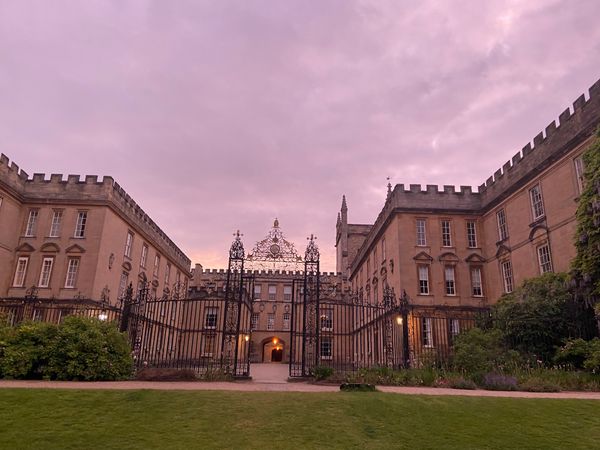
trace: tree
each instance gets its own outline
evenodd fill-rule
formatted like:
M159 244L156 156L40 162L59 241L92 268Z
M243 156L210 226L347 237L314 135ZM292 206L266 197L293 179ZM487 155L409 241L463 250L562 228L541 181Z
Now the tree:
M557 348L567 339L571 337L582 337L582 332L593 317L589 308L582 308L573 301L573 297L569 289L566 274L547 273L539 277L526 280L521 286L511 293L503 296L493 308L494 326L501 330L509 347L518 351L523 354L529 354L540 360L547 362L551 360Z

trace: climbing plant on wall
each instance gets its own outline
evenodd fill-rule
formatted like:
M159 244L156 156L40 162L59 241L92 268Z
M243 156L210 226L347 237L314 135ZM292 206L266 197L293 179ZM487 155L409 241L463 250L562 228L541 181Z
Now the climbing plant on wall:
M584 186L579 200L577 212L577 224L576 243L577 255L573 262L573 277L580 298L590 305L598 304L600 300L600 128L595 140L587 151L583 154L584 174ZM600 312L597 307L596 311Z

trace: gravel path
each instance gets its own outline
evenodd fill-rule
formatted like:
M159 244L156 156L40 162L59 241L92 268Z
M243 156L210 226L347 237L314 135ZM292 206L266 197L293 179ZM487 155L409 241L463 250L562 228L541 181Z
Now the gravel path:
M106 382L75 382L41 381L0 380L0 388L72 389L79 389L136 390L140 389L159 390L186 390L205 391L209 390L259 392L339 392L339 385L317 385L304 382L274 383L247 381L225 382L156 382L134 381ZM461 390L440 388L379 386L376 388L382 392L409 395L460 396L490 397L531 398L577 399L600 400L600 392L575 392L541 393L505 391Z

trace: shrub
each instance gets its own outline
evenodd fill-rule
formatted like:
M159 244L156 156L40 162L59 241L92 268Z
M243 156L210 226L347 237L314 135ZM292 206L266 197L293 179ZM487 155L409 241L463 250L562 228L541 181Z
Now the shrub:
M312 374L314 378L318 381L327 379L333 375L333 368L326 366L319 366L321 365L314 367L313 371L312 369Z
M457 377L455 378L450 378L448 381L448 386L453 389L457 389L472 390L477 389L477 386L472 380L461 377Z
M153 368L144 368L137 371L135 378L141 381L194 381L198 379L197 374L194 370L186 369Z
M566 274L547 273L539 277L526 280L522 285L510 294L503 295L493 308L494 326L502 331L505 341L510 348L518 351L523 354L531 354L544 362L552 361L556 348L567 338L577 334L576 326L584 320L582 313L575 304L566 282Z
M40 379L46 376L47 367L49 358L48 351L48 343L52 341L55 337L57 332L57 326L40 322L22 323L19 327L8 331L4 331L4 342L2 352L3 354L0 360L0 372L4 378L25 379Z
M96 319L70 316L58 327L58 331L54 337L48 345L48 366L44 373L51 379L64 380L95 380L102 381L124 379L131 377L133 366L133 362L129 345L125 334L119 332L112 324L100 321Z
M582 339L574 339L566 342L565 345L558 349L554 358L555 363L560 365L564 364L576 369L582 369L585 361L587 359L589 351L589 343Z
M600 374L600 339L596 338L588 342L588 354L586 359L583 365L586 370L591 371L597 374Z
M515 352L509 351L502 342L502 333L498 330L489 330L485 331L478 328L474 328L457 336L454 345L454 351L453 362L455 369L471 375L476 378L486 372L502 370L518 365L519 357Z
M494 373L487 373L484 377L482 383L482 387L487 390L512 391L517 389L517 379L511 376Z
M531 377L519 384L519 389L524 391L535 392L558 392L561 390L561 386L557 383L553 382L541 377Z
M363 392L373 392L378 391L374 385L365 383L344 383L340 385L340 391Z

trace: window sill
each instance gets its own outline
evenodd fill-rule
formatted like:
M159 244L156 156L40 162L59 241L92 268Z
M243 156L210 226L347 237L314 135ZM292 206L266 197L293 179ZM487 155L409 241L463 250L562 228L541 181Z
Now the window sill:
M332 356L321 356L320 359L323 360L332 360Z
M86 239L86 236L79 237L75 236L71 236L73 237L70 237L70 239L78 240L82 240Z
M529 227L532 228L539 225L546 220L546 218L545 214L537 218L533 219L533 222L529 224Z
M429 293L418 293L417 296L433 296L433 294Z

